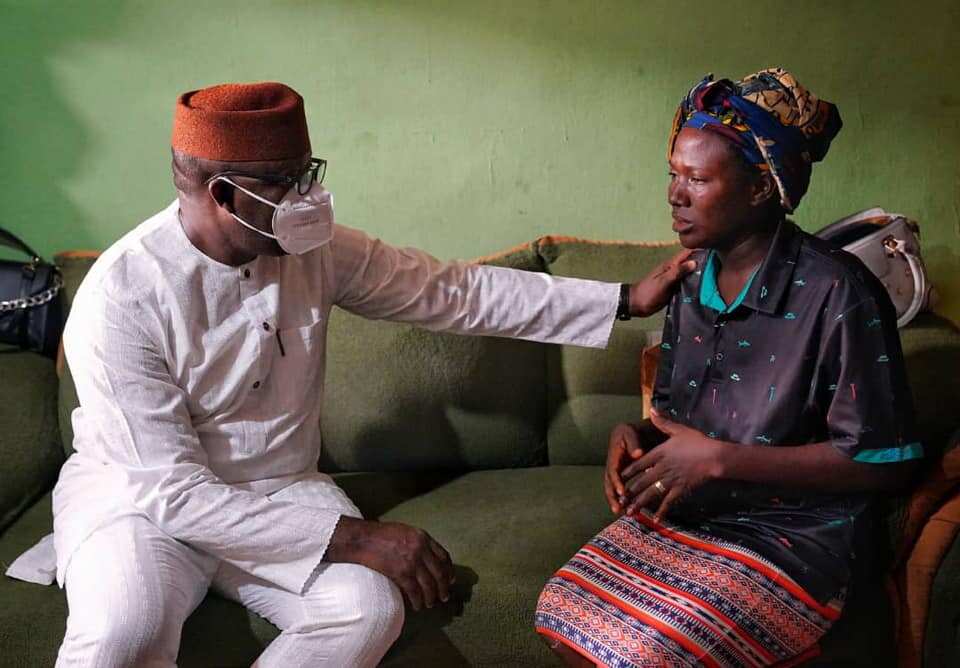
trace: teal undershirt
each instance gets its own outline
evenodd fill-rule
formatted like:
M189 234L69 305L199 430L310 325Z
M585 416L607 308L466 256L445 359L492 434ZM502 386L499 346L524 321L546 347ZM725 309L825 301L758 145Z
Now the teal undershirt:
M721 313L729 313L736 309L742 302L750 288L755 277L759 270L759 266L752 272L742 289L731 305L727 306L719 292L717 281L717 263L715 259L716 251L710 250L703 271L699 297L700 304Z

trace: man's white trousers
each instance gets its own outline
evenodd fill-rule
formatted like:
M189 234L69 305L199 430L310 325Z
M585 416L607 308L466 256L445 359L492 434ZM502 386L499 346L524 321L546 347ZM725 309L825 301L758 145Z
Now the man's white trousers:
M79 666L111 667L115 666L162 667L175 666L183 623L205 597L208 588L241 604L273 623L282 631L257 660L254 666L293 668L300 666L362 667L376 665L400 633L404 614L403 599L397 587L386 577L365 567L348 564L321 564L315 578L302 596L283 590L167 536L144 517L122 517L96 531L74 553L67 569L65 582L69 609L66 635L58 657L57 668ZM317 504L316 483L295 484L270 496L310 505ZM324 507L337 502L345 515L361 516L345 494L330 482L332 489L324 489Z

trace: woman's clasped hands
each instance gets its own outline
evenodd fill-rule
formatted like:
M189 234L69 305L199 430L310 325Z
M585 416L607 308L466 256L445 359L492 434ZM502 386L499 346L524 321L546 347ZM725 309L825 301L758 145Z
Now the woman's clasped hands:
M643 509L653 511L656 520L660 521L674 504L707 482L723 477L722 465L725 443L711 438L696 429L677 423L651 408L650 420L639 425L620 423L611 431L603 488L612 513L632 515Z

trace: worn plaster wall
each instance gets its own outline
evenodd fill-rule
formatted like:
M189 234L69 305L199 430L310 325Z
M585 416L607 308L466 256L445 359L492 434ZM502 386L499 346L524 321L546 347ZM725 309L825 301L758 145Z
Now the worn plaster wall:
M664 142L676 101L691 83L708 71L735 77L775 63L788 67L815 92L839 105L846 124L796 217L809 230L859 208L879 204L922 221L925 253L941 294L941 310L960 320L960 97L955 84L960 5L952 0L920 2L746 2L733 7L693 1L355 0L296 2L31 2L0 0L0 222L48 254L65 248L104 247L172 199L167 142L173 102L178 92L227 80L285 80L304 94L316 154L330 159L329 186L336 194L338 219L398 243L419 245L442 257L474 257L547 233L644 240L671 238L665 194Z

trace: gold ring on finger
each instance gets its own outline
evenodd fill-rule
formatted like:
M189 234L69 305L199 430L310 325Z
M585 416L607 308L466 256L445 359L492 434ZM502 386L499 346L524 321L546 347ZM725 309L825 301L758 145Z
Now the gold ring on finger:
M661 495L667 495L667 489L661 480L657 480L653 485Z

